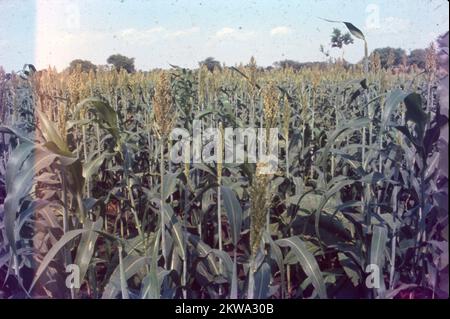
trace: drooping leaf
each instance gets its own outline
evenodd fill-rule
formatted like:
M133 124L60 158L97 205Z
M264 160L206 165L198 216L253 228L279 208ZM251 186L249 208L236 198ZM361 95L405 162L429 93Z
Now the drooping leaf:
M305 273L311 280L312 284L316 290L320 298L327 298L326 288L325 285L323 275L316 260L312 254L308 250L304 242L300 238L296 237L290 237L288 238L280 239L274 242L282 247L290 247L294 253L298 260L302 268Z
M206 258L215 275L219 275L220 273L218 265L215 260L213 254L210 254L211 250L212 250L210 246L209 246L197 237L189 233L187 233L189 242L193 245L197 252L202 258Z
M177 244L179 249L181 259L183 260L187 257L186 256L184 241L184 237L180 222L176 216L175 215L172 208L169 204L164 204L164 208L163 210L165 214L166 218L165 217L166 225L166 226L170 228L172 233L173 238Z
M400 103L404 100L407 94L403 90L399 89L395 89L391 91L390 91L387 96L385 102L385 106L383 110L383 112L381 116L381 120L383 129L386 129L386 127L390 119L392 114L396 109Z
M361 30L359 29L351 23L349 22L343 22L351 33L351 34L357 38L362 39L360 40L365 40L365 37Z
M219 249L212 249L211 252L212 253L216 256L222 261L222 265L226 266L225 267L225 277L230 281L231 281L233 273L233 262L227 252L218 250Z
M417 124L420 123L424 124L425 123L427 119L427 115L426 114L422 108L422 99L420 94L416 93L410 93L404 98L404 102L406 106L406 110L405 119L406 121L410 120Z
M352 283L355 288L359 285L361 278L358 266L347 256L343 253L338 253L338 257L340 265L341 265L344 270L344 271Z
M117 114L111 106L106 102L98 98L94 98L90 97L92 98L87 98L78 103L75 109L75 115L77 115L82 108L88 107L88 110L96 114L97 118L97 122L109 132L114 138L117 144L120 140L120 137L117 119Z
M367 125L370 123L370 119L366 118L358 118L347 123L337 128L333 131L328 139L326 144L323 148L320 156L318 160L319 165L322 167L323 171L327 171L327 163L329 156L330 149L335 142L337 138L346 132L351 132Z
M417 93L411 93L405 97L404 101L406 108L405 120L414 122L416 125L416 130L420 145L422 141L427 120L428 117L422 108L422 100L421 96Z
M38 268L28 291L31 292L37 282L49 264L54 258L59 251L69 242L78 236L88 231L88 229L76 229L78 230L73 230L66 233L53 245L44 258Z
M72 155L68 148L67 144L66 143L54 125L42 111L36 110L39 116L42 126L42 132L47 142L53 142L66 156L70 156Z
M128 255L122 260L123 266L123 271L125 280L127 280L137 273L141 268L150 262L148 257L142 256L132 255ZM118 264L114 271L111 275L102 295L102 299L115 299L121 291L121 281L120 268Z
M233 245L237 246L240 237L242 222L242 209L236 196L234 192L231 188L222 185L221 189L223 196L224 204L228 219L231 228L232 236Z
M285 272L285 268L283 262L283 256L280 248L273 240L270 235L267 231L265 231L263 237L264 241L270 245L270 252L275 260L277 264L280 274L282 290L283 294L287 293L286 292Z
M84 229L88 230L82 234L77 250L77 254L75 260L75 264L79 266L79 272L80 276L79 280L82 281L88 269L92 256L94 252L95 244L99 235L98 231L100 231L103 224L103 220L100 216L97 221L93 222L87 219L85 222Z
M29 137L28 137L26 133L21 131L20 129L13 127L5 126L1 125L3 126L0 126L0 133L4 133L13 135L17 137L22 142L20 143L24 142L28 143L33 144L33 140Z
M113 154L106 153L102 153L102 154L98 156L94 159L89 161L84 164L83 165L83 177L87 180L93 175L97 173L98 170L105 160L106 159L112 156Z
M263 263L259 268L254 275L255 284L254 287L254 293L253 297L256 299L265 299L268 297L269 287L271 275L271 271L270 267L268 263Z
M351 33L352 35L362 40L365 40L365 37L361 30L359 29L351 23L349 22L334 20L329 19L321 18L322 20L333 23L341 23L345 24L348 29Z

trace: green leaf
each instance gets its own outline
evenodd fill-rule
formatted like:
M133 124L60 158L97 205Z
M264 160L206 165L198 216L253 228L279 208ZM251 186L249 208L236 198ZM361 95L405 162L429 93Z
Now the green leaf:
M122 260L123 267L123 271L124 279L127 280L137 273L144 266L150 262L149 258L140 256L132 255L128 255ZM111 275L102 295L102 299L115 299L120 291L121 293L121 273L119 265L117 266Z
M427 120L427 116L425 112L423 111L422 106L422 100L421 96L417 93L411 93L404 98L404 102L406 106L406 111L405 118L407 121L410 120L417 124L419 123L424 124Z
M41 148L36 148L32 145L28 143L22 143L15 149L11 155L6 168L6 183L7 195L5 199L4 206L5 215L4 219L6 235L14 253L16 252L14 228L14 224L16 219L16 215L21 207L23 198L27 196L33 184L33 177L43 169L51 165L58 155L49 153Z
M282 247L290 247L295 254L302 268L305 273L311 280L312 284L316 290L320 298L326 299L327 295L323 275L316 260L312 254L308 250L304 242L300 238L296 237L288 237L290 238L279 239L275 243Z
M379 280L380 282L380 287L376 289L377 294L379 298L384 298L385 294L385 285L383 277L383 270L385 261L384 255L386 247L388 232L386 227L380 226L373 226L373 231L371 243L370 254L370 263L373 265L377 265L379 270L380 276Z
M270 253L272 257L276 262L280 272L281 283L282 289L283 294L287 293L286 292L285 271L283 261L283 256L280 248L275 243L268 232L264 231L263 239L265 243L269 243L270 247Z
M53 245L44 258L38 268L36 272L35 276L29 289L28 288L28 293L30 293L41 276L50 263L54 258L59 251L69 242L78 236L88 231L87 229L79 229L73 230L68 232L61 237L58 242Z
M174 272L174 270L168 270L162 269L160 268L157 273L156 279L157 287L158 298L160 298L159 294L160 296L161 295L160 290L165 278L166 277L170 274ZM152 286L151 280L154 280L152 274L149 274L144 278L142 286L148 289ZM143 295L143 293L147 293L148 295L148 290L145 290L141 292L141 299Z
M332 181L330 181L330 185L332 185L322 197L322 199L319 204L317 209L315 211L315 231L318 238L320 239L320 216L325 206L332 197L344 187L352 184L356 182L355 181L350 179L348 179L341 175L342 179L343 180L337 180L334 184L332 179Z
M66 129L68 130L74 126L79 125L86 125L92 122L92 120L90 119L83 119L81 120L70 120L66 122Z
M422 108L422 100L421 95L416 93L412 93L405 97L404 101L406 108L405 120L414 122L416 125L416 129L417 135L420 145L422 145L422 141L424 136L425 127L428 120L428 116L427 115Z
M0 133L2 133L14 135L21 141L22 144L24 142L32 144L35 142L30 138L28 137L26 133L19 130L19 129L7 126L0 126Z
M158 258L160 239L161 230L159 228L156 234L155 241L153 246L151 263L150 264L150 271L145 280L144 281L143 286L141 292L141 299L159 299L160 295L160 286L161 282L158 281L158 272L157 274L158 266Z
M92 175L96 174L101 165L103 164L104 160L112 156L114 154L106 153L102 153L102 154L98 156L94 159L87 162L83 164L83 171L82 175L87 181Z
M20 214L18 222L17 220L15 231L14 229L15 234L15 238L18 238L20 232L23 226L30 216L36 212L36 210L43 208L50 204L50 202L46 200L40 199L36 199L31 202L26 209L24 209Z
M118 251L119 257L119 265L120 281L120 285L121 289L122 299L129 299L129 295L128 291L127 280L125 276L122 253L122 247L120 246Z
M361 278L358 266L355 264L351 258L347 256L343 253L339 252L338 255L339 262L343 269L346 274L351 281L354 287L356 287L359 285Z
M404 99L407 95L403 90L399 89L394 89L388 94L385 101L385 105L381 118L382 125L383 129L386 129L386 127L390 119L393 112ZM382 134L382 131L380 131L380 134Z
M366 118L358 118L347 123L335 129L328 139L326 144L323 148L320 156L318 160L319 166L322 166L323 171L327 172L327 163L329 156L330 149L335 142L338 137L347 132L352 132L355 130L365 126L370 123L370 119Z
M336 20L332 20L323 18L319 18L328 22L335 23L341 23L345 24L348 29L351 33L351 34L357 38L361 39L365 41L365 37L361 30L359 29L351 23L349 22L340 21Z
M211 252L212 253L223 261L223 265L225 266L225 277L230 281L232 280L233 272L233 262L227 252L221 251L217 249L212 249Z
M371 242L370 259L370 263L378 266L381 271L384 265L384 252L386 247L387 237L388 233L386 228L381 226L373 226L373 233Z
M232 235L232 239L234 246L237 246L240 237L242 221L242 209L236 196L232 189L222 185L221 190L223 195L224 203L225 208L230 226Z
M77 254L75 260L75 264L79 265L80 272L80 276L79 280L82 281L86 273L90 263L98 236L103 224L103 220L101 216L97 221L93 222L88 219L85 222L84 228L86 232L82 234L77 250Z
M378 172L372 172L368 174L367 174L360 179L358 181L362 183L372 184L376 184L380 181L386 180L385 179L384 175Z
M173 237L179 248L180 256L183 261L186 257L186 254L185 249L183 232L181 226L181 224L178 219L175 215L171 206L170 205L165 203L163 211L166 216L165 221L167 226L171 229Z
M264 262L259 268L254 275L254 279L255 283L254 288L254 296L252 296L256 299L265 299L268 297L269 287L271 275L271 271L270 267L268 263Z
M215 110L213 109L207 109L205 110L204 110L200 112L195 115L195 120L199 120L206 116L210 114L215 113Z
M94 113L97 117L96 121L104 128L113 136L117 144L120 139L120 133L117 120L117 114L111 106L106 102L98 98L94 98L90 97L85 99L78 103L75 109L75 115L77 116L80 110L85 107L88 107L88 110Z
M163 178L164 186L163 191L162 189L163 199L165 200L172 194L175 192L176 188L177 178L178 174L174 173L172 174L168 173L170 174L165 174Z
M9 157L6 168L6 173L5 180L7 193L11 192L14 185L14 181L20 171L22 166L25 161L32 153L34 146L32 143L21 143L17 148L13 150L13 151Z
M218 265L215 260L213 255L209 253L213 249L197 237L189 233L187 234L189 242L193 245L193 246L198 254L199 254L201 258L206 258L215 275L219 275L220 273Z
M215 177L216 177L216 173L208 166L202 163L194 163L193 166L195 168L203 171L206 172L211 175Z
M349 22L343 22L351 33L351 34L357 38L362 39L360 40L365 40L365 37L361 30L359 29L351 23Z
M36 109L37 112L42 126L42 132L46 141L49 142L53 142L66 156L70 156L72 155L68 148L67 144L66 143L63 139L54 125L48 118L44 113Z
M4 225L7 239L13 252L16 253L15 231L14 233L16 216L19 207L21 198L27 194L24 194L22 185L26 187L30 186L28 180L24 183L17 180L20 171L24 163L27 162L26 167L31 170L30 165L32 161L27 160L32 152L34 146L30 143L21 143L10 155L6 168L6 174L5 178L7 195L4 201Z

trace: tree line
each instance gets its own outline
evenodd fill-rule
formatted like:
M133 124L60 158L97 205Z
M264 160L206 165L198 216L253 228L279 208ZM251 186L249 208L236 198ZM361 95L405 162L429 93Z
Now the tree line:
M352 65L344 59L344 48L349 45L353 44L354 41L350 33L343 33L338 28L334 28L331 35L329 44L320 46L320 51L326 58L327 62L301 62L289 59L274 62L272 65L262 69L269 71L274 68L290 68L296 71L313 66L323 68L333 61L331 58L329 49L335 48L341 51L341 58L334 61L346 66ZM400 66L407 67L414 65L422 69L425 67L426 55L427 49L415 49L408 53L403 49L399 48L384 47L373 50L369 57L370 61L379 64L379 67L386 69L390 67L396 67ZM117 70L123 69L129 73L134 73L136 70L135 63L135 59L119 54L113 54L105 61L111 66ZM91 70L96 71L97 66L90 61L79 59L75 59L70 63L69 72L78 68L87 73ZM209 57L199 62L199 66L205 66L211 73L215 69L222 69L221 63L213 57Z

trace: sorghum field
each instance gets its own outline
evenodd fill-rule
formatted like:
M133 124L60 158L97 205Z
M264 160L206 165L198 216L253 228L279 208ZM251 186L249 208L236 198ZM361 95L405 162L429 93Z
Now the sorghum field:
M80 69L58 72L50 68L38 71L30 64L18 73L0 74L0 298L246 298L448 298L448 34L427 50L426 67L404 69L382 68L376 57L351 66L333 62L321 67L306 67L297 72L290 68L266 70L258 68L255 59L240 67L184 69L175 66L171 69L129 73L108 68L85 72ZM192 133L194 120L209 128L278 128L278 171L267 174L261 173L261 163L194 163L191 158L185 163L174 163L170 158L172 128L183 128ZM350 24L357 46L365 43L364 35ZM223 151L223 135L219 134L219 152Z

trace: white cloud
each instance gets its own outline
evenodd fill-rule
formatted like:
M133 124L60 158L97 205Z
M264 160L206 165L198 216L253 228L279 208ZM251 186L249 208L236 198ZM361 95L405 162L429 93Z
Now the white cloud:
M273 36L286 35L292 33L292 29L288 27L284 26L279 26L270 30L270 35Z
M131 42L136 42L153 40L157 39L158 36L164 32L165 32L165 28L158 26L159 27L155 27L147 29L140 30L132 28L125 29L120 31L117 35L122 39Z
M236 31L235 29L227 27L224 27L216 32L216 36L217 38L221 38L229 36L235 33Z
M215 38L218 39L229 39L242 40L246 40L256 35L256 31L247 31L239 30L232 28L228 27L224 27L216 32L215 34Z
M163 27L159 26L151 28L138 30L140 29L129 28L122 30L118 33L118 37L123 40L134 43L137 43L143 41L155 41L159 39L168 38L183 37L191 35L200 31L200 27L192 27L184 29L173 30L169 30Z
M196 33L200 31L200 28L198 27L190 27L192 28L176 30L171 32L169 32L168 36L171 37L178 37L187 36Z

